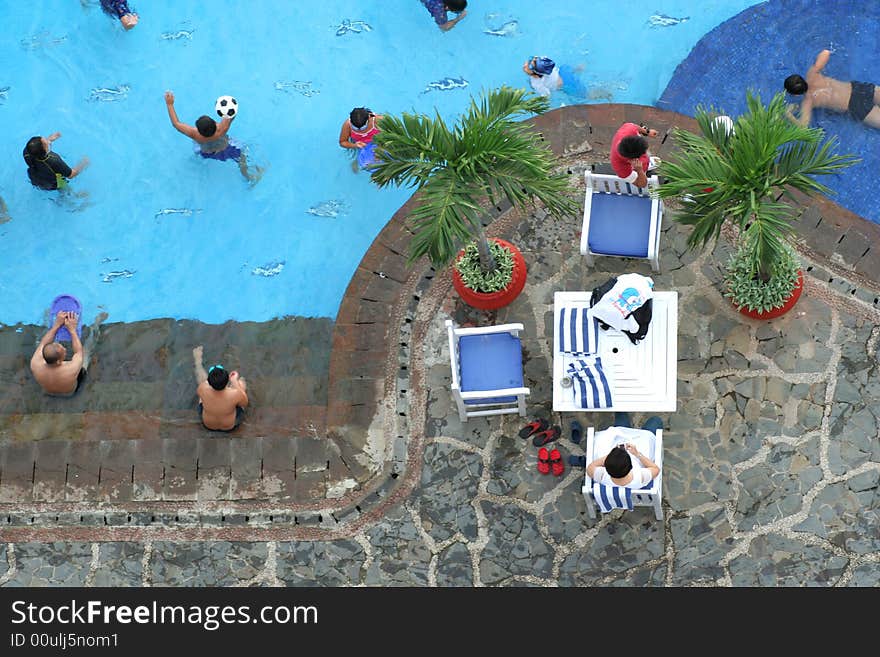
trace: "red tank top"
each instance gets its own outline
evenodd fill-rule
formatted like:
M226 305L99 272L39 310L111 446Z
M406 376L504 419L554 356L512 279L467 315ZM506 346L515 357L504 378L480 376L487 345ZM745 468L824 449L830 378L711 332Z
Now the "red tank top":
M356 142L360 141L368 144L371 143L373 136L381 131L375 126L375 116L371 116L368 121L366 126L361 130L357 130L350 122L350 137L353 142Z

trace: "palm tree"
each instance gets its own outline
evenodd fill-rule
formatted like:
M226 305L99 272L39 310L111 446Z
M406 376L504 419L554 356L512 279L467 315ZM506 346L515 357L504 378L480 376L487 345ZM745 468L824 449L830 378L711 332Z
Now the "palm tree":
M473 98L466 112L451 129L436 111L433 119L423 114L386 115L379 123L381 132L376 135L378 162L371 170L371 179L381 187L389 185L414 187L421 192L421 204L409 215L415 233L411 243L410 262L426 254L434 265L443 266L452 260L464 243L477 237L482 271L489 274L496 268L481 221L486 212L480 202L487 198L494 206L503 196L515 207L521 207L535 199L539 200L553 217L576 213L577 205L570 196L567 178L563 174L554 173L555 157L535 129L517 120L532 114L544 113L549 107L549 100L517 88L503 87L481 94L479 101Z
M723 225L728 220L738 227L748 260L751 276L767 282L773 274L774 266L789 251L786 240L797 212L795 192L828 194L832 191L814 177L838 172L858 161L854 156L833 154L837 138L825 139L822 129L799 126L787 119L784 94L778 93L765 107L758 96L747 92L747 113L738 117L730 134L715 118L717 112L712 108L697 107L696 119L702 134L696 134L676 128L673 133L680 148L675 159L661 163L659 170L666 180L659 190L660 197L680 197L683 201L675 217L676 221L694 227L687 240L690 248L703 248L717 240ZM783 196L793 203L782 202Z

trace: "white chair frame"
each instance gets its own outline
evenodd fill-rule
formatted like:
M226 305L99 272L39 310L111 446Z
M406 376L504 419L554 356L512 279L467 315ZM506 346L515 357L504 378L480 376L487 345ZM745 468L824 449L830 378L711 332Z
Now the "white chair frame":
M451 389L461 421L465 422L471 417L490 416L517 413L521 416L526 416L525 397L531 390L525 387L494 390L462 392L460 388L460 359L458 347L458 338L469 335L480 335L507 332L518 338L523 328L522 323L516 323L493 326L466 328L457 328L452 320L446 320L449 343L452 379ZM516 396L515 402L472 403L466 405L465 400L475 400Z
M632 499L633 507L642 506L652 507L657 520L663 520L662 499L662 478L663 474L662 451L662 441L663 429L658 429L655 436L653 461L660 469L660 474L653 479L651 488L645 489L632 489ZM594 520L597 516L597 506L593 497L593 481L586 473L584 483L581 490L585 500L588 516ZM588 464L600 456L595 454L595 434L594 429L591 425L587 428L586 445L586 459Z
M593 194L600 193L637 196L651 196L651 219L649 233L647 254L646 258L634 258L650 260L652 271L660 272L659 257L659 243L664 212L664 206L656 192L659 187L659 176L653 175L648 178L648 185L644 188L640 188L614 175L596 174L588 170L584 172L586 186L580 250L588 267L594 267L594 255L626 258L632 256L619 256L608 254L592 252L589 247L589 233Z

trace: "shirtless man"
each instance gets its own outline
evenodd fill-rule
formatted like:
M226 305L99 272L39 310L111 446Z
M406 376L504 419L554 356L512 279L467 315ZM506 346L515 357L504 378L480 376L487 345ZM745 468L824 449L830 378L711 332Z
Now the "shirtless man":
M233 119L229 117L223 117L219 123L207 115L203 115L198 118L194 127L180 121L174 106L175 98L173 92L166 90L165 95L166 107L169 118L174 128L194 141L199 145L199 154L204 158L224 161L233 160L237 162L241 173L253 185L262 178L263 168L255 165L253 172L249 169L245 152L231 141L227 135Z
M784 83L785 88L791 95L805 95L800 107L800 116L796 117L793 112L794 104L787 107L787 115L793 121L803 126L809 126L813 108L823 108L838 112L847 112L855 119L875 128L880 128L880 88L871 83L857 82L843 82L821 74L829 60L831 52L827 49L820 52L814 63L807 72L806 79L796 74L789 76Z
M31 359L30 366L34 377L47 394L59 396L72 396L77 390L86 373L84 362L84 349L76 331L78 318L75 313L59 311L53 325L40 341ZM65 361L66 351L64 346L55 341L56 332L63 326L70 332L74 355L70 361Z
M197 392L199 399L199 411L203 425L209 430L230 432L238 427L243 418L243 410L249 402L246 390L246 380L235 371L227 372L222 365L214 365L206 372L203 366L203 347L199 345L193 349L196 376L198 383Z

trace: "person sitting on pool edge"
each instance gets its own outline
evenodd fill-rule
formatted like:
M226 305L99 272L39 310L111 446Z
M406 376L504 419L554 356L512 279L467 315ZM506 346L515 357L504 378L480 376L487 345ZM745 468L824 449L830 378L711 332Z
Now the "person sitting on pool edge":
M86 373L87 364L84 360L84 348L76 332L78 319L75 313L59 311L52 326L40 341L31 358L30 367L34 377L46 394L57 396L72 396L78 389ZM74 354L70 361L65 361L66 351L65 347L55 340L56 333L64 325L70 333Z
M349 117L342 125L339 137L339 143L341 147L349 149L359 149L357 155L357 164L362 170L375 162L375 145L372 138L380 131L376 123L383 115L376 115L369 108L359 107L352 110Z
M130 30L138 23L138 15L131 10L128 5L127 0L100 0L102 10L109 15L119 19L125 30Z
M68 180L76 177L89 165L88 157L84 157L72 170L61 157L52 151L50 144L62 136L60 132L55 132L47 137L35 136L29 139L22 153L23 158L28 166L27 172L31 183L38 188L45 190L54 190L66 188Z
M197 393L199 400L199 413L203 426L207 429L215 431L232 431L240 425L244 414L244 408L248 406L249 401L246 391L246 380L235 371L229 372L221 365L214 365L206 373L203 366L203 348L201 345L193 349L196 377L198 382Z
M432 16L440 29L444 31L450 30L461 20L466 16L467 0L421 0L422 3ZM448 11L458 14L455 18L450 20L448 17Z
M788 105L786 114L794 122L805 127L810 124L813 108L822 108L842 113L847 112L854 119L875 128L880 128L880 89L875 84L855 81L843 82L821 74L830 58L831 52L826 49L819 53L814 63L807 71L806 80L798 74L791 75L785 79L784 86L787 92L793 95L804 96L800 106L800 117L795 117L793 110L795 105Z
M181 122L178 118L174 105L175 98L173 92L167 90L164 96L169 117L173 127L183 134L194 140L199 146L199 154L204 158L224 161L229 160L236 160L242 174L250 183L255 183L262 177L262 167L254 167L255 171L251 173L248 167L246 155L236 144L230 142L227 133L233 119L229 117L222 118L219 124L209 116L203 115L198 118L195 127Z

